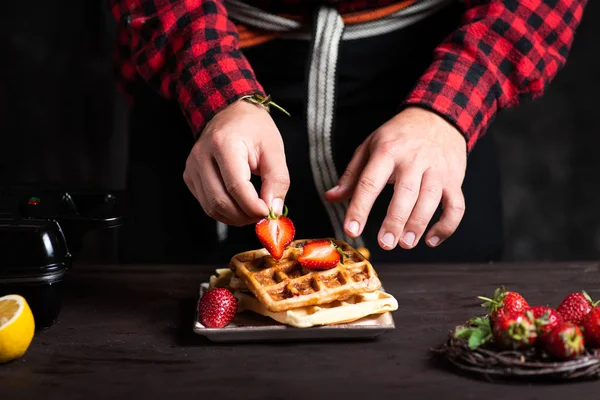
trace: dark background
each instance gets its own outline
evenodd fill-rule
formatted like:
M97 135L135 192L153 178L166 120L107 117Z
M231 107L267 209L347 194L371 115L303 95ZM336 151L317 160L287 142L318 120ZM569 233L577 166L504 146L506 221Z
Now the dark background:
M115 87L112 62L113 22L102 0L54 1L6 2L0 17L0 126L3 140L0 144L0 185L54 185L87 190L122 190L126 188L128 109ZM566 67L559 75L543 98L504 112L498 116L490 132L497 142L501 163L507 260L574 260L597 259L600 248L600 180L597 176L600 165L596 152L600 143L599 92L600 57L597 42L600 37L600 4L590 0ZM88 234L83 260L109 261L114 259L116 231Z

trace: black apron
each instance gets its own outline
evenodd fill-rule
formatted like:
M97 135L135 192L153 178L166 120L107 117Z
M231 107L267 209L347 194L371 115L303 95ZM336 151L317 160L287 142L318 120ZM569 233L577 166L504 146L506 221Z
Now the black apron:
M261 247L252 225L243 227L227 227L227 236L222 242L218 239L216 222L205 215L202 209L185 185L182 178L186 160L193 143L193 136L176 103L166 101L140 86L132 114L130 149L129 190L133 207L131 220L123 230L120 241L122 262L164 262L171 263L226 264L234 253ZM401 102L430 63L433 49L457 27L462 10L459 4L414 25L388 34L341 43L339 52L335 115L332 138L333 155L337 172L341 176L354 151L375 129L395 115ZM307 63L311 43L301 40L277 39L243 50L265 90L279 104L291 113L289 117L273 109L272 115L284 139L291 184L286 200L290 216L296 227L296 238L315 238L335 236L323 205L318 196L310 169L308 141L306 131ZM374 205L362 237L375 263L472 262L499 261L503 246L502 213L498 171L493 138L491 132L479 140L469 157L463 188L466 202L465 215L457 231L437 248L431 249L421 240L416 248L407 251L399 247L392 251L382 251L377 242L377 236L393 193L393 185L388 185ZM439 217L441 208L433 218L432 225ZM260 180L257 176L254 181L258 190Z

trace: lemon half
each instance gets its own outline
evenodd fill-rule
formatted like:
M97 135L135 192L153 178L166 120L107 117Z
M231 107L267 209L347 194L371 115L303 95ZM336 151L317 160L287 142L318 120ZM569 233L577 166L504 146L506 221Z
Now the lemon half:
M34 318L30 308L27 302L22 296L16 295L7 295L0 298L0 363L8 362L23 356L28 349L33 339L35 328Z

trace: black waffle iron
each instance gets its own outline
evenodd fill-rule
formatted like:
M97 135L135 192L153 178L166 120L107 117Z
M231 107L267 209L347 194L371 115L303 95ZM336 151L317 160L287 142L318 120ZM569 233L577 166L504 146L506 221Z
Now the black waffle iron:
M122 224L124 214L120 208L121 204L114 194L78 193L48 190L44 191L0 189L0 296L11 294L19 294L25 297L31 308L35 318L36 328L41 329L49 328L57 318L60 312L65 279L73 263L82 248L83 238L90 230L113 228Z

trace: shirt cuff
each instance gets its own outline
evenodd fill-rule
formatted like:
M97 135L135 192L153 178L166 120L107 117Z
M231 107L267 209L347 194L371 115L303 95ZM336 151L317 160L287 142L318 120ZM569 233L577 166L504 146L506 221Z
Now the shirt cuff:
M402 105L403 108L410 106L419 106L436 113L453 125L464 135L467 143L467 151L471 151L477 141L485 132L496 115L496 97L494 93L495 81L492 75L482 65L466 61L462 61L455 56L451 56L433 62L417 83Z
M177 95L180 106L193 132L195 139L199 136L206 125L217 113L244 96L257 93L265 96L264 90L257 80L251 67L240 51L234 50L229 52L207 56L190 66L183 69L177 84Z

